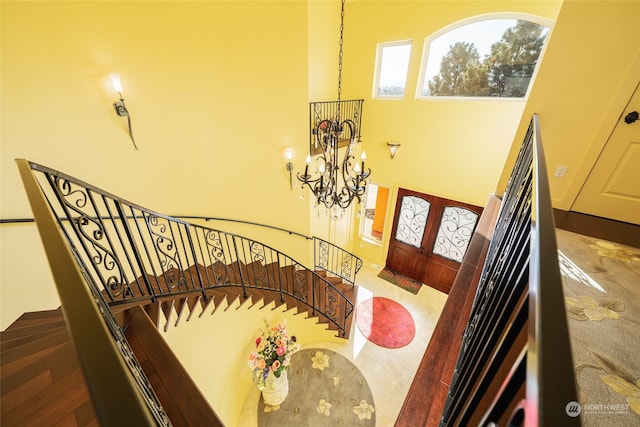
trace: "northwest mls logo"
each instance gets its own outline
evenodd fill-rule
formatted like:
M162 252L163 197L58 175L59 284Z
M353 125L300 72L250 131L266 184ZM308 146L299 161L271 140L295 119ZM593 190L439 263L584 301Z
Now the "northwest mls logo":
M566 414L570 417L574 418L580 415L581 411L581 407L580 403L573 401L571 401L566 404L565 409Z

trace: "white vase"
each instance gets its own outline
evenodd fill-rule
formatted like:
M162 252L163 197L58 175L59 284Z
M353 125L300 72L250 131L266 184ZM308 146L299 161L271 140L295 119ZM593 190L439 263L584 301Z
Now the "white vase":
M273 406L278 406L284 401L288 394L288 381L286 369L283 369L279 378L276 378L273 372L270 371L265 381L265 387L261 389L263 398L265 404Z

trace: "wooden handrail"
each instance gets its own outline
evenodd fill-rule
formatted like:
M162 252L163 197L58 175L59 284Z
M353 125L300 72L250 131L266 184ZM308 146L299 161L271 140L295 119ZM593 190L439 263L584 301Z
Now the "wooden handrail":
M571 416L565 410L571 402L578 402L574 370L562 283L558 261L554 217L550 194L547 170L538 117L534 115L531 126L534 148L534 173L533 180L534 192L531 229L531 261L529 287L529 319L527 363L527 405L538 410L526 412L526 426L539 425L543 426L552 425L560 418L564 426L580 425L580 418Z
M570 340L555 238L555 228L538 119L534 114L514 168L497 217L490 243L484 242L486 257L480 273L477 267L474 275L463 263L396 424L402 426L511 425L514 420L529 427L555 425L580 426L580 418L570 409L578 404ZM424 409L424 396L429 396L428 409Z
M187 371L168 345L144 310L139 305L125 311L124 316L127 327L125 334L137 355L143 354L146 361L146 371L152 370L155 378L156 388L161 387L163 392L158 394L159 398L169 417L174 425L219 427L223 427L223 423L218 417Z
M500 208L501 200L495 196L491 196L486 204L457 275L455 279L425 353L421 361L395 424L396 427L437 426L440 420L445 403L447 393L455 367L456 357L460 349L462 335L467 323L493 231Z

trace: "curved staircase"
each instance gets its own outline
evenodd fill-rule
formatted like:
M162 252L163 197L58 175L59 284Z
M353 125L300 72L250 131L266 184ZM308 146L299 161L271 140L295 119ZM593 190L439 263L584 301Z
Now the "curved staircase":
M1 343L1 354L0 379L1 385L0 408L0 425L13 426L46 425L69 426L100 426L61 309L25 313L4 331L0 333ZM237 287L210 290L206 301L198 294L160 301L142 306L150 321L159 329L165 331L179 326L180 322L198 321L200 317L216 315L225 328L236 318L222 313L242 310L254 313L240 314L242 319L254 318L256 330L260 325L258 318L262 315L258 310L276 311L301 328L301 321L307 323L304 336L314 329L314 334L324 334L324 339L337 336L328 324L317 317L309 316L306 306L300 307L293 298L280 303L279 293L251 288L249 298L242 296L242 289ZM173 425L189 425L181 422L180 410L174 407L173 399L165 399L164 384L154 380L157 374L151 364L147 362L148 355L136 336L136 327L131 314L132 307L113 310L115 317L124 329L128 340L146 374L150 379Z
M64 321L58 310L51 321L39 319L37 313L26 315L2 334L2 425L31 425L37 423L76 425L101 422L110 425L223 425L178 359L156 329L164 321L163 330L167 331L174 312L176 326L184 316L188 321L196 312L205 313L211 304L218 308L230 298L242 302L263 300L265 306L283 306L316 318L343 338L348 336L352 320L356 290L355 275L362 264L359 258L321 239L313 238L314 268L310 269L287 255L258 241L185 221L146 209L58 171L23 160L17 161L65 313ZM58 354L56 346L63 344L78 355ZM91 411L85 377L96 412ZM58 357L65 359L61 369L56 363Z

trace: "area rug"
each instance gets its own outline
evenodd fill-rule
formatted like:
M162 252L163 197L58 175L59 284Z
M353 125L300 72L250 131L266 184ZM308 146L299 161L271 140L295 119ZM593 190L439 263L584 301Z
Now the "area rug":
M411 315L407 309L400 304L390 299L382 297L373 297L358 304L356 311L356 323L359 329L368 340L380 346L387 348L398 348L408 345L413 339L415 335L415 324Z
M385 267L378 275L378 277L395 285L413 294L417 294L423 284L413 279L403 275L395 272Z
M581 406L581 424L586 427L615 426L640 426L640 307L640 249L630 247L557 229L557 236L560 266L564 284L564 291L578 392L578 402Z
M312 348L299 351L293 355L287 373L289 381L289 394L280 406L265 405L261 397L258 404L258 427L315 426L319 427L343 425L348 426L375 426L375 408L372 393L366 380L357 367L342 355L326 349Z

